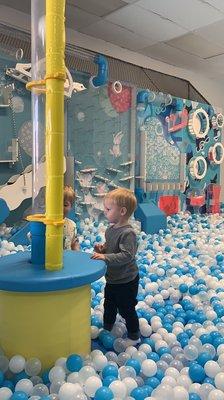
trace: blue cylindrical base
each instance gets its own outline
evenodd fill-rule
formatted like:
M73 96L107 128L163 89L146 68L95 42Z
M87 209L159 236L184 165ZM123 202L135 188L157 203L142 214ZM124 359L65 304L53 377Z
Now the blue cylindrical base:
M45 264L45 236L46 226L43 222L32 221L31 223L30 221L31 239L31 262L32 264L44 266Z

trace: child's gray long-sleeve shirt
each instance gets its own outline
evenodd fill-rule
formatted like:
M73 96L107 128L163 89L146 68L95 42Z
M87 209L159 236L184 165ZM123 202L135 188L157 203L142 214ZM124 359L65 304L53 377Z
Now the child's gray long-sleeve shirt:
M138 274L138 268L136 262L135 257L137 250L137 240L136 235L132 226L128 224L124 226L116 228L114 226L110 226L106 231L105 235L106 241L105 261L107 265L107 270L105 275L107 283L112 284L116 284L127 283L135 279Z

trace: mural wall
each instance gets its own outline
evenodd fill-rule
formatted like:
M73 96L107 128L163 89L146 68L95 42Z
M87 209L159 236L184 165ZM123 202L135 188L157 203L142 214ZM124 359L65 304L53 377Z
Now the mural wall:
M222 133L224 121L222 111L210 105L173 97L169 94L157 93L147 90L138 89L136 106L136 89L124 85L115 90L114 84L110 83L96 88L89 87L89 75L73 72L73 79L85 85L86 90L72 94L71 98L66 98L65 107L67 115L67 142L65 148L65 154L74 157L75 188L77 192L76 216L81 217L90 216L96 218L103 218L103 199L106 192L119 186L130 188L136 191L139 201L153 201L169 215L187 208L191 211L219 212L220 198L220 169L224 156L222 142ZM27 174L31 174L32 148L31 94L26 90L25 85L6 73L8 68L13 68L15 61L0 57L0 189L18 182L23 198L16 212L15 221L23 217L25 209L31 205L31 192L27 185Z
M224 119L221 110L209 105L178 98L163 94L144 90L138 92L137 103L137 146L140 156L136 165L136 169L142 177L140 186L148 199L153 199L163 209L168 213L176 212L181 209L188 208L194 211L204 206L207 212L219 212L220 174L220 167L224 158L223 146L221 142Z
M84 91L74 94L68 105L68 151L75 159L75 187L77 194L76 211L78 215L89 215L95 218L103 215L103 197L107 191L119 186L130 187L134 185L134 154L131 154L131 112L132 89L124 86L120 94L114 92L111 84L97 88Z

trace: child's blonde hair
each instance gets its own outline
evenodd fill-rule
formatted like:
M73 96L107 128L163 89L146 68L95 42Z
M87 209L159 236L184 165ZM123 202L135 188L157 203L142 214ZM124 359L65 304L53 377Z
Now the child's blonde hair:
M137 201L135 196L131 190L123 188L119 188L111 191L106 194L105 199L109 199L113 201L120 207L125 207L127 210L126 216L129 218L133 213L135 210L137 206Z
M65 185L64 190L64 199L65 201L69 201L71 204L72 206L75 200L75 192L73 188L69 185Z

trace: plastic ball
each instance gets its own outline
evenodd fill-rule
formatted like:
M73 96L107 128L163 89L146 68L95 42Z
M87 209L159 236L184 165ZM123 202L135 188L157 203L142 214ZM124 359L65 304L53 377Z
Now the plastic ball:
M9 400L11 397L13 393L12 392L9 388L5 387L1 387L3 388L0 388L0 399L3 400Z
M215 377L215 384L216 388L223 391L224 393L224 372L219 372Z
M173 388L173 393L174 397L172 397L176 400L187 400L189 399L189 395L187 390L183 387L181 386L177 386Z
M208 396L208 400L224 400L224 394L221 390L217 389L215 389L211 391Z
M102 371L107 364L108 362L106 356L105 357L102 353L102 355L96 355L98 356L94 357L93 362L94 366L97 371Z
M205 373L204 368L200 365L196 363L190 365L189 370L189 375L193 382L195 382L199 383L203 382L203 381L205 377Z
M96 392L95 393L94 399L97 400L112 400L114 397L113 393L110 388L102 386L103 387L98 388Z
M125 384L123 382L116 380L117 381L112 382L109 387L113 393L114 395L114 397L116 397L120 399L124 399L127 393L127 389Z
M126 364L126 363L131 357L128 353L124 352L120 352L122 353L118 354L117 359L117 364L120 366L122 366Z
M117 379L118 375L118 370L115 366L111 365L107 365L103 368L102 373L102 377L104 378L108 376L115 376Z
M33 389L33 383L28 379L20 379L22 380L18 381L15 387L15 391L20 391L26 393L28 395L30 395Z
M150 359L143 361L141 366L143 374L148 377L151 377L155 375L157 371L157 367L156 363L152 360L148 360Z
M67 381L69 380L71 383L75 383L79 382L84 383L88 378L92 376L96 376L96 372L94 368L90 366L85 366L81 368L78 373L76 372L73 373L68 376ZM71 382L71 376L71 375L76 374L77 374L77 377L73 376L73 380L74 380L77 382ZM70 376L70 380L68 379ZM76 381L77 378L78 380L78 381Z
M22 371L23 371L26 362L24 357L20 355L16 355L12 357L9 362L9 367L10 371L14 373L18 373Z
M82 391L81 387L77 386L74 384L66 382L60 387L58 395L60 400L70 400L74 399L77 394L82 392Z
M94 397L97 390L98 389L101 387L102 387L102 382L100 378L96 376L92 377L89 377L86 381L84 385L84 390L87 395L91 397Z
M126 378L122 379L122 381L125 385L127 390L127 394L130 394L131 393L133 389L137 388L137 382L135 381L136 380L130 377L124 377Z
M131 359L127 361L125 365L126 366L128 366L133 367L136 372L136 374L139 374L141 369L141 365L139 361L134 359Z
M184 350L184 354L187 360L195 360L198 356L198 350L194 345L188 344L190 345L185 346Z
M16 391L16 393L15 391L11 397L12 400L28 400L28 395L24 392L20 391Z
M49 372L49 378L50 382L59 381L64 381L65 379L65 375L66 377L65 371L62 367L58 366L56 366L52 368L51 369Z
M39 397L47 396L49 393L48 387L46 385L42 384L38 384L34 386L31 394L33 396L41 396Z
M221 370L221 369L218 363L212 360L205 362L204 368L206 375L211 378L215 378L215 377Z
M30 358L32 359L27 360L25 364L25 373L26 371L27 375L32 376L39 375L39 374L41 371L41 363L39 359L35 358Z
M121 366L123 367L119 368L119 375L121 380L122 380L127 377L135 378L136 376L136 372L134 368L130 366Z
M83 365L83 361L81 357L79 355L75 354L71 354L67 359L66 366L68 370L72 372L76 372L80 370L81 369Z

